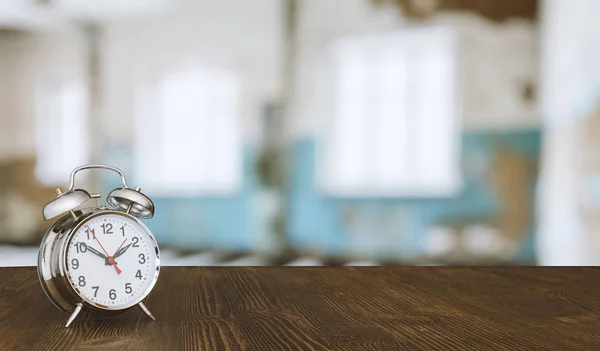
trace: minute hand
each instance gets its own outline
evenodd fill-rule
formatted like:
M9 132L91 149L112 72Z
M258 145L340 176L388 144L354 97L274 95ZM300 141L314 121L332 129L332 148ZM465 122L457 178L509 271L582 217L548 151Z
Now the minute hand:
M118 257L124 253L133 243L131 243L127 245L120 249L113 257L114 258Z

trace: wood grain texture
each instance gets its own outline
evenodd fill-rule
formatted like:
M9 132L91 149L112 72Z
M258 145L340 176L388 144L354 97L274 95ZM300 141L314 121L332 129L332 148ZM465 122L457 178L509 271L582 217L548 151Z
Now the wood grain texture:
M146 304L158 319L153 323L137 308L115 319L94 321L77 319L69 330L63 327L68 316L51 305L40 288L35 268L0 268L0 350L96 349L165 350L487 350L600 350L600 268L535 268L363 267L297 268L270 267L258 268L234 267L165 267Z

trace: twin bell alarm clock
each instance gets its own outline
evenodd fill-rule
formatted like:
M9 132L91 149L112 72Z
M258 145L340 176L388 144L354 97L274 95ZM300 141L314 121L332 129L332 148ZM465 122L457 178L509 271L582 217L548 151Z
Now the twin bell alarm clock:
M139 219L148 219L154 216L154 203L137 188L133 189L129 187L122 171L115 167L104 165L86 165L74 169L71 174L69 187L66 192L56 189L57 197L46 205L43 210L44 219L49 220L62 215L47 231L41 243L38 259L38 275L44 291L53 304L61 310L72 314L66 324L67 328L78 315L88 318L105 318L115 316L137 305L149 317L154 320L154 317L142 301L149 295L157 280L160 268L159 249L153 234ZM106 199L111 208L96 203L101 195L75 188L75 177L78 172L88 169L100 169L114 171L121 177L123 187L112 190Z

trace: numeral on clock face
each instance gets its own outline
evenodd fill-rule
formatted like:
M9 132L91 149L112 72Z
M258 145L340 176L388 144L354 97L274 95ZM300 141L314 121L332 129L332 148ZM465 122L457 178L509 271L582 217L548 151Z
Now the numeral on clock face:
M152 287L158 272L158 255L154 240L145 227L127 216L114 213L109 213L101 215L94 216L82 225L73 236L67 250L68 276L73 286L84 300L101 308L112 309L126 308L135 304L145 297ZM116 231L119 235L111 235Z
M91 236L93 238L94 236L93 231L92 233L89 229L85 229L84 231L86 234L88 240L90 240Z
M112 229L113 227L111 223L106 223L101 225L104 234L113 234Z
M87 250L87 246L84 242L80 242L75 245L77 253L85 253Z

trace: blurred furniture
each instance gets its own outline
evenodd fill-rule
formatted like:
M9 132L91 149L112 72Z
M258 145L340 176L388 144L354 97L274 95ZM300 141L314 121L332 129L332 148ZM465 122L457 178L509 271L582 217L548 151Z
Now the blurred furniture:
M320 253L324 257L335 255L345 255L355 259L386 260L392 262L424 262L421 258L429 259L426 249L427 234L433 227L444 226L461 233L465 227L483 224L492 228L498 232L497 238L504 243L494 254L493 262L528 264L535 262L534 237L534 216L533 207L542 135L539 129L510 129L499 131L469 131L462 134L461 149L463 187L459 194L452 198L439 197L423 198L395 198L385 199L373 197L335 198L324 196L315 189L317 178L316 160L318 144L308 139L297 143L291 151L290 214L288 229L293 246L303 253L310 250ZM491 263L489 259L456 249L460 264ZM429 262L440 263L437 259Z
M41 210L48 200L55 198L54 189L39 183L34 175L35 161L34 157L23 157L0 161L0 244L22 244L38 245L50 223L45 222L41 214Z
M132 310L116 319L75 322L69 330L64 328L64 316L43 296L34 268L0 268L0 349L123 349L332 350L416 350L420 349L477 350L491 349L600 350L600 325L597 321L600 314L600 298L596 292L599 268L541 268L533 267L507 268L380 267L376 268L214 268L166 267L147 302L158 320L150 323L138 310Z

